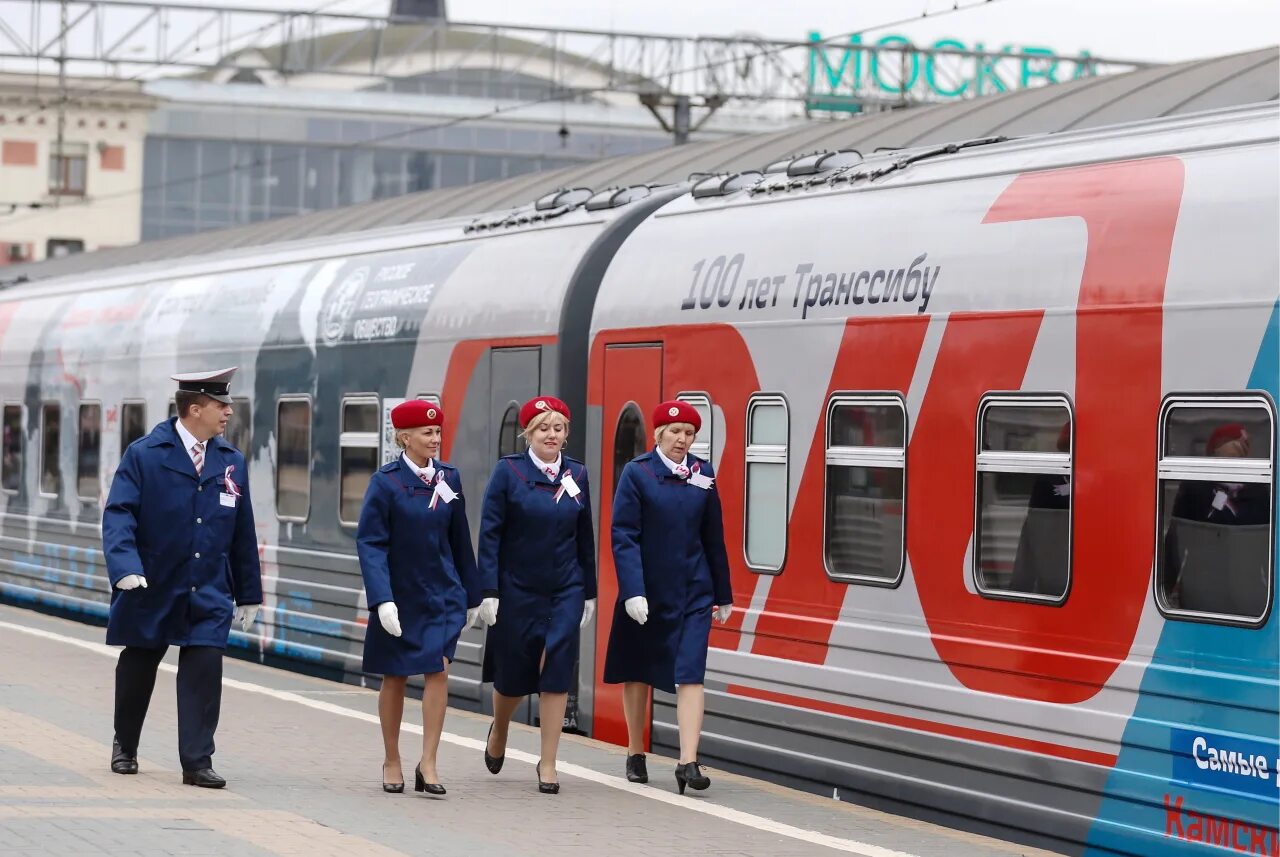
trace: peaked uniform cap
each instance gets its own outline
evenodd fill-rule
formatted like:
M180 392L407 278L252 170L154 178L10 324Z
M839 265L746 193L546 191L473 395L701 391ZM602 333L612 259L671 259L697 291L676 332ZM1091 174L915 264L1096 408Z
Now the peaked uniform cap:
M551 411L561 414L566 420L570 420L570 410L566 403L556 397L548 396L539 396L526 402L521 408L518 415L519 424L522 429L528 425L531 420L541 413Z
M652 413L654 427L659 428L674 423L688 423L693 425L695 432L700 431L702 424L701 416L695 408L685 402L674 400L659 403Z
M207 372L197 372L178 374L169 377L178 383L178 391L201 394L225 404L233 404L229 392L229 384L238 367L229 368Z

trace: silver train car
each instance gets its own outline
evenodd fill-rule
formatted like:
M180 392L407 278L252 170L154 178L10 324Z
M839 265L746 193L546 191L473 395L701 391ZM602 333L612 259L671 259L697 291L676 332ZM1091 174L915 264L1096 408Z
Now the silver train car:
M1275 104L1014 141L988 139L868 156L836 151L782 161L759 173L703 177L679 186L557 191L518 211L299 241L26 284L0 291L0 598L101 622L109 594L99 545L102 502L122 449L171 412L170 373L239 364L231 440L247 455L264 567L266 603L259 626L231 640L240 655L357 683L367 611L354 552L354 527L369 474L391 455L388 412L406 397L436 398L447 411L444 458L460 467L474 517L494 459L517 448L517 404L537 392L561 396L578 416L568 445L595 473L602 604L614 597L608 503L619 468L649 443L645 415L659 399L682 397L705 414L696 451L716 460L738 610L711 638L705 760L807 789L1076 853L1279 852L1280 676L1275 557L1276 395L1280 360L1279 115ZM624 741L618 690L599 681L610 610L584 631L578 693L567 726L605 740ZM1191 484L1251 487L1252 517L1233 526L1183 520L1174 507ZM483 633L466 631L450 685L454 705L485 708L479 672ZM1214 459L1208 437L1228 423L1253 439L1244 459ZM674 699L654 695L651 746L674 747ZM1045 485L1058 500L1034 501Z

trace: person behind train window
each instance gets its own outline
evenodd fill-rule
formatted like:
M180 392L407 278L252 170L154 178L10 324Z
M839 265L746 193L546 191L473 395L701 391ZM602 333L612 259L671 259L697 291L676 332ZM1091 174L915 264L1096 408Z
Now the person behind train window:
M485 493L478 551L479 568L485 589L479 618L489 625L484 655L483 681L493 683L494 718L483 754L488 771L496 775L502 768L511 718L525 695L540 693L541 756L537 772L540 793L557 794L560 788L554 767L569 691L574 681L581 629L586 627L594 614L596 593L594 545L588 478L584 464L561 453L569 431L569 407L556 397L541 396L526 402L519 412L519 421L528 451L499 459Z
M1266 525L1270 522L1270 490L1266 484L1184 479L1175 496L1165 543L1167 593L1170 606L1205 612L1249 614L1265 599L1265 578L1235 566L1241 563L1248 564L1255 545L1239 528ZM1252 444L1246 428L1238 422L1217 426L1206 441L1205 454L1212 457L1242 458L1250 456ZM1257 565L1265 571L1265 560Z
M712 616L722 623L728 621L733 604L720 501L710 463L687 453L702 422L696 410L681 401L659 403L653 414L655 449L627 463L619 478L613 505L612 548L619 587L604 669L605 683L624 683L624 711L628 734L627 780L648 782L643 743L649 687L676 693L680 751L675 776L681 795L687 786L700 790L711 784L698 763L698 746L705 704L703 686Z
M253 623L262 600L259 558L245 457L221 436L232 413L229 383L235 368L211 372L175 375L177 416L169 418L127 447L113 479L103 514L103 549L112 589L106 643L124 646L115 674L115 731L111 770L119 774L137 774L137 749L160 661L170 645L180 646L177 680L179 748L183 784L221 789L227 782L211 768L220 709L223 655L234 618L246 632Z
M1009 589L1018 593L1060 596L1066 591L1070 534L1069 517L1071 506L1071 474L1037 474L1033 481L1025 518L1020 532ZM1057 452L1069 453L1071 449L1071 425L1069 421L1062 426L1056 441Z
M383 789L396 794L404 790L400 761L399 737L407 679L411 674L425 677L422 700L423 736L421 757L415 767L415 791L442 796L447 790L438 782L437 753L447 707L448 673L462 630L474 623L480 601L480 589L458 469L438 459L444 416L439 404L411 399L396 406L391 412L396 444L404 453L374 473L367 489L357 528L357 549L369 608L378 618L367 623L363 662L364 671L384 675L379 694L379 717L384 744Z

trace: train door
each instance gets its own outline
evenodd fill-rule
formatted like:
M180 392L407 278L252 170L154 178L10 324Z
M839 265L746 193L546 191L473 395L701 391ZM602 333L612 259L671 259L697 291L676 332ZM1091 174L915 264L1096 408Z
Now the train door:
M649 448L651 431L646 416L662 398L663 349L662 345L611 345L605 349L602 412L602 472L597 475L599 498L599 553L598 570L599 592L595 666L596 686L593 727L594 738L625 745L627 736L620 685L603 685L603 667L617 590L610 540L611 503L618 477L626 463ZM646 748L650 739L647 729L645 739Z
M498 457L523 450L525 446L519 437L518 410L522 403L540 392L542 348L538 345L491 349L489 363L488 440L483 458L486 468L482 485L487 483L490 469ZM519 723L534 724L536 716L536 697L530 696L522 704L513 717ZM477 658L474 675L478 690L482 660L483 630L477 629L467 635L476 641L476 647L467 647ZM492 697L484 693L485 698L479 700L480 708L488 714L492 711ZM479 511L483 496L482 492L470 500Z

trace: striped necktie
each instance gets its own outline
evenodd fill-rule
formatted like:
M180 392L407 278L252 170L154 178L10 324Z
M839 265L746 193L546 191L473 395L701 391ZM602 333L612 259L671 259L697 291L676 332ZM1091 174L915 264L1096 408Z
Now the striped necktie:
M191 448L193 463L196 472L198 476L202 473L204 458L203 454L204 448L204 444L200 442L196 442Z

